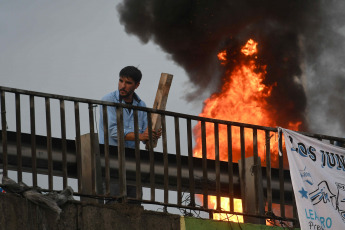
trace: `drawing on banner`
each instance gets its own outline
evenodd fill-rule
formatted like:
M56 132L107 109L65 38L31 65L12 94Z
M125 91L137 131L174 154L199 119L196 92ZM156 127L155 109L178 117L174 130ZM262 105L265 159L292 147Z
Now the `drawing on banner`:
M342 218L342 219L345 223L345 186L344 184L336 183L338 191L336 202L336 209L339 213Z
M318 188L314 191L310 193L309 194L311 200L313 205L316 205L323 201L323 203L331 203L335 210L337 210L341 217L344 222L345 222L345 185L340 183L335 182L336 185L338 190L336 195L332 193L328 185L327 181L322 181L318 184Z
M323 203L331 203L334 208L335 208L336 195L333 194L330 189L328 185L327 181L323 181L318 184L318 188L314 191L309 194L310 196L311 202L312 200L313 205L317 205L319 202L323 201Z
M308 183L309 185L313 185L313 180L310 172L308 171L306 165L304 169L305 170L300 170L300 172L301 178L302 178L304 182Z

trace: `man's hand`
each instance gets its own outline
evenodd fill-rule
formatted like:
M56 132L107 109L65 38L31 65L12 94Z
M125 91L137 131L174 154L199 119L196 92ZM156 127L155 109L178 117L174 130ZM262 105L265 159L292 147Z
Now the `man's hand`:
M162 133L162 129L161 128L156 131L153 130L154 132L155 139L153 140L157 140L161 137Z
M159 139L161 137L162 131L160 128L158 131L152 130L152 140L155 141ZM139 134L139 140L144 141L149 141L149 136L148 129L146 129L143 133Z
M149 135L148 130L147 128L144 132L139 134L139 140L145 142L149 141ZM161 136L162 134L162 130L160 129L156 131L154 130L152 130L152 138L153 142L157 141ZM130 141L134 141L135 139L135 135L133 131L132 133L128 133L125 137L125 140Z

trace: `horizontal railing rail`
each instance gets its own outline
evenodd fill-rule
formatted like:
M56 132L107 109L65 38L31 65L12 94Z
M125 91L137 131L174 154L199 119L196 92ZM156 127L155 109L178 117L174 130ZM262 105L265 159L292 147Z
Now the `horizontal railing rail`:
M32 187L40 186L49 191L56 189L57 177L62 177L62 188L67 188L71 178L77 179L77 195L108 200L121 198L122 202L133 201L163 205L165 212L168 207L183 208L208 212L211 216L216 213L239 214L245 216L245 221L256 222L266 219L286 220L298 225L297 215L286 156L277 155L279 150L283 151L282 135L277 135L277 128L227 121L123 104L23 90L0 86L1 98L1 149L0 162L4 176L9 176L9 171L16 171L18 182L23 182L23 172L31 173ZM125 136L123 130L123 109L132 109L135 140L135 149L125 148ZM109 146L107 107L116 107L118 146ZM140 149L138 111L144 111L147 115L149 138L148 149ZM159 113L162 123L161 151L154 151L153 145L151 116ZM95 106L101 106L104 124L104 144L98 144ZM302 133L332 143L338 142L345 143L345 139L326 135ZM241 211L235 208L234 197L242 200ZM37 179L39 175L47 175L47 186ZM134 187L135 195L129 195L128 185ZM225 202L226 210L221 201L224 197L229 199ZM175 150L168 152L168 145ZM158 190L162 191L162 195L157 194Z
M19 89L1 86L0 87L0 91L2 91L17 94L46 98L75 102L88 103L100 105L114 106L118 106L123 108L136 109L147 112L155 113L163 115L188 119L217 123L227 125L237 126L241 126L247 128L277 132L278 130L277 128L257 125L238 122L229 121L197 116L174 112L163 110L154 109L145 107L140 107L131 105L123 104L108 102L100 100L88 99L76 97L67 96L55 94L45 93L33 91ZM338 137L327 135L320 134L316 134L305 132L299 131L299 133L312 137L325 140L330 140L344 142L345 138Z

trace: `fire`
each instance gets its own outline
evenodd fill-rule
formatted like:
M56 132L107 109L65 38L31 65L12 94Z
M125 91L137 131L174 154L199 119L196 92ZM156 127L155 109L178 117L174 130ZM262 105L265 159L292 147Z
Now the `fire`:
M226 57L227 53L225 49L224 51L223 51L219 53L218 54L217 56L220 61L226 61ZM225 62L221 63L224 64L225 64Z
M213 215L213 219L218 220L223 220L228 221L239 222L243 223L243 216L237 215L231 215L224 213L214 213ZM230 206L229 199L228 197L221 197L220 203L221 201L221 206L222 210L226 210L228 211L230 210ZM237 212L241 213L243 211L242 208L242 203L241 199L236 199L235 197L234 202L234 211ZM215 209L217 208L216 197L217 196L209 196L209 204L208 204L210 208Z
M259 44L252 39L249 39L245 46L241 49L241 51L244 55L249 56L247 55L252 55L256 53L257 53L257 48L255 47Z
M203 111L199 116L232 121L244 123L255 124L262 126L277 127L276 122L272 115L276 112L267 104L267 99L271 94L272 89L277 85L268 86L263 83L266 73L266 66L259 66L256 62L258 51L257 49L258 43L251 39L241 48L242 58L241 62L237 60L237 64L232 71L227 71L223 79L222 86L220 92L215 93L205 100ZM215 159L215 150L214 127L213 123L206 123L206 150L208 159ZM224 125L219 125L219 153L221 161L228 161L227 127ZM233 161L237 162L240 158L241 143L240 138L240 129L237 127L232 127L232 141ZM194 150L194 157L202 157L201 123L199 122L194 128L196 143ZM245 129L245 152L247 157L253 154L253 134L251 129ZM259 156L263 162L265 158L265 133L259 130L257 134L258 152ZM228 56L226 50L218 53L218 58L222 65L226 65ZM297 130L301 122L289 123L289 129ZM222 202L221 208L225 210L230 210L227 206L229 202ZM216 197L209 196L210 203L216 203ZM274 141L271 141L270 149L273 149ZM221 213L219 219L226 219ZM222 200L229 199L222 197ZM272 160L274 162L274 155Z
M271 119L267 107L266 99L271 93L272 87L267 87L262 83L266 73L266 66L262 66L260 72L256 72L257 68L255 60L250 60L236 67L232 72L227 74L224 79L222 88L220 93L215 93L204 102L204 107L202 113L198 116L209 117L219 119L247 123L253 123L265 126L276 126L275 122ZM206 127L207 138L206 136L207 150L207 155L209 159L214 159L215 155L214 149L214 126L207 122ZM220 160L227 161L227 127L223 125L219 126L220 148ZM250 39L241 51L245 56L257 54L257 43ZM202 141L200 135L200 123L194 128L194 132L197 137L196 142L196 146L194 149L194 155L201 158L201 149ZM240 129L233 129L233 151L240 151ZM250 145L253 134L249 132L245 132L245 139L247 143L247 151L252 148ZM226 56L223 50L218 57L222 62ZM260 140L264 140L264 133L258 133ZM238 153L233 160L237 162L239 159ZM263 151L258 152L263 153Z

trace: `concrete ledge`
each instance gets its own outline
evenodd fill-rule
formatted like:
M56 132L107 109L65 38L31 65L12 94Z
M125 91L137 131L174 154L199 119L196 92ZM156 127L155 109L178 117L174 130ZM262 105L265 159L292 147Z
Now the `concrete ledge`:
M142 206L136 205L121 204L103 205L75 201L66 203L62 208L62 211L60 216L48 209L37 205L17 195L16 194L0 194L0 208L1 212L0 219L0 230L35 230L39 229L60 230L102 230L119 229L123 230L142 229L164 229L174 230L180 229L180 216L150 211L145 211Z
M176 215L144 210L142 206L127 204L117 204L107 205L83 202L75 201L69 201L63 206L60 216L46 208L40 206L18 195L8 193L4 194L0 194L0 230L96 230L133 230L148 229L153 230L157 229L162 230L207 230L211 229L226 230L230 229L237 230L282 230L285 228L261 225L249 224L241 224L237 223L202 219L189 217L182 217Z

